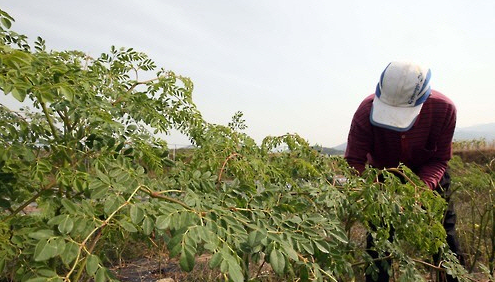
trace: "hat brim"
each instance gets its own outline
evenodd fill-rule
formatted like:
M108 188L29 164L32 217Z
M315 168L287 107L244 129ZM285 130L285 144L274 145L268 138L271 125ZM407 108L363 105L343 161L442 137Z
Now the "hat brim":
M370 122L374 125L380 127L402 132L410 129L414 125L415 121L421 110L423 103L417 106L411 107L397 107L391 106L383 102L375 95L373 102L371 110L370 118Z

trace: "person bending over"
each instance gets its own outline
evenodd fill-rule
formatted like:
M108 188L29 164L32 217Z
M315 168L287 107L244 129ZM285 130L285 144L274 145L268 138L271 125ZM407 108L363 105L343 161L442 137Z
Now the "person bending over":
M350 166L354 168L360 173L364 171L366 163L378 169L396 167L401 163L410 168L430 189L438 191L449 203L443 224L447 234L447 241L451 250L458 255L459 260L463 265L463 260L455 233L455 226L456 216L449 195L450 178L447 169L447 165L452 155L452 142L456 121L456 107L450 99L441 93L432 89L430 85L431 71L423 66L408 62L390 62L381 75L375 93L365 98L359 106L353 117L349 131L347 147L344 156ZM376 262L379 272L378 282L389 281L388 274L380 262ZM372 236L368 233L367 244L368 251L373 245ZM379 255L372 251L367 252L375 258ZM447 281L458 281L452 277L447 277ZM373 281L371 276L367 276L365 281Z

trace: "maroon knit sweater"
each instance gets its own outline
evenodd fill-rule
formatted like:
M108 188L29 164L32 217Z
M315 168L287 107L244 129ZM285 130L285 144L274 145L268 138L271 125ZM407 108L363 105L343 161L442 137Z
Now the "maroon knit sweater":
M370 112L373 100L374 94L367 97L361 104L354 115L349 132L347 148L345 154L345 158L349 164L361 173L364 171L366 162L378 169L396 167L402 162L421 178L431 189L435 189L444 173L452 154L452 142L456 121L456 108L451 100L439 92L432 90L430 97L426 100L419 115L411 129L405 132L400 132L375 126L370 123Z

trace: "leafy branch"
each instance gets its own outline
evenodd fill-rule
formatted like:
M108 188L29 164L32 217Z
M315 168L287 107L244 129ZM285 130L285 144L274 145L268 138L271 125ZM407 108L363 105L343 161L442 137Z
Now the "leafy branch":
M131 199L134 197L137 192L143 188L142 185L138 185L131 194L126 201L122 204L114 211L97 227L93 229L79 245L78 252L72 267L66 275L64 281L71 281L70 277L76 268L79 264L79 259L83 250L90 254L96 243L99 239L101 235L101 231L94 240L90 249L91 250L87 250L86 247L87 242L90 240L94 233L102 229L109 224L115 215L122 209L126 206L130 204ZM87 262L88 255L80 265L79 270L76 275L74 281L79 281L83 270Z
M39 191L17 208L10 214L2 220L6 222L16 216L19 212L23 211L26 207L37 200L45 191L49 190L54 187L57 183L57 179L53 179L50 183L40 189Z

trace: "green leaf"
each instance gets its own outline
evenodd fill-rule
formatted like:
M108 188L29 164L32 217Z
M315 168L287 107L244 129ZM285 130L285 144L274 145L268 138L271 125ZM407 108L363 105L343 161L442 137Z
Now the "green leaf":
M279 275L283 275L285 267L285 258L283 254L278 250L277 249L273 249L270 254L269 258L270 260L270 264L275 273Z
M73 242L68 242L65 244L65 248L64 250L60 256L62 260L63 263L67 265L71 263L77 256L79 250L79 246Z
M221 253L222 252L217 252L213 254L209 261L209 267L213 269L214 268L218 267L223 260Z
M173 167L177 164L174 161L166 157L165 157L163 158L162 159L162 160L165 166L169 167Z
M57 243L55 240L47 240L43 239L37 243L34 254L35 261L44 261L49 259L57 255L58 254Z
M0 20L3 26L4 26L8 29L12 28L11 27L11 21L8 19L4 17L1 17Z
M70 87L64 86L59 86L58 90L59 92L59 93L63 94L66 99L71 102L73 101L74 97L74 92Z
M88 274L88 275L92 276L95 274L99 267L99 261L100 261L98 256L91 254L87 257L86 267L86 271Z
M41 275L41 276L50 278L57 277L58 277L57 273L54 271L50 269L42 268L37 270L37 274Z
M75 178L73 182L73 188L78 192L83 192L85 189L86 182L83 179L79 178Z
M195 214L190 212L183 212L181 213L180 213L179 217L176 217L178 224L175 224L174 228L177 229L178 229L189 226L195 225L195 221L197 218Z
M178 255L182 250L182 240L184 236L184 234L179 232L168 242L168 248L170 252L170 257L174 257Z
M311 242L307 241L309 242L302 242L301 245L305 251L312 255L314 254L314 248Z
M222 260L222 262L220 264L220 272L224 273L228 273L229 265L227 260Z
M103 282L107 281L106 271L108 271L103 267L99 269L96 274L95 278L95 282Z
M177 230L183 228L185 225L186 227L184 220L187 218L184 218L185 214L185 213L174 213L170 215L170 223L168 227L169 228L172 230Z
M34 277L29 279L25 282L46 282L52 280L46 277Z
M152 219L148 217L146 217L143 221L142 227L145 235L150 235L152 232L154 227L154 223Z
M205 226L197 226L197 228L196 228L198 233L199 239L204 241L210 243L214 240L213 238L214 236L210 230Z
M57 225L61 223L68 215L64 214L62 214L51 218L51 219L48 220L47 224L50 225Z
M132 147L127 149L123 152L123 155L130 155L133 151L134 150Z
M113 147L115 144L116 143L116 139L111 137L107 140L107 146L109 149L113 148Z
M262 232L258 230L253 230L248 236L248 243L250 247L254 247L260 244L263 239L267 237L266 233L262 233Z
M180 266L183 270L188 272L192 271L193 268L195 263L195 255L196 251L193 247L188 245L184 245L182 249L181 255L179 261Z
M23 102L25 98L27 93L22 89L17 88L13 88L11 92L11 93L15 99L21 102Z
M130 209L130 215L131 219L134 224L139 224L143 219L145 214L143 209L135 205L132 205Z
M106 196L109 189L109 187L105 185L106 186L100 186L94 190L92 191L91 195L91 199L100 199Z
M156 222L155 224L156 228L161 230L166 229L168 228L170 223L171 219L169 215L162 215L156 218Z
M290 258L295 261L298 261L299 259L297 252L289 245L287 243L283 243L282 242L281 247L285 252L288 256Z
M334 237L334 238L343 243L347 244L348 242L347 236L344 231L340 229L336 229L329 233Z
M96 173L97 173L99 179L104 183L108 185L111 185L111 181L108 175L105 174L105 173L98 169L96 169Z
M235 282L243 282L244 280L243 272L241 267L240 267L238 263L232 260L229 260L228 263L228 273L231 280Z
M108 215L109 215L116 211L122 203L123 202L121 198L118 196L113 195L109 196L105 202L104 207L104 212Z
M54 239L56 245L57 251L55 255L56 256L62 254L62 253L65 249L66 244L65 243L65 239L61 237L59 237Z
M6 83L0 86L4 89L3 90L4 94L7 95L10 93L11 93L12 89L13 89L13 85L9 83Z
M323 278L320 270L320 266L317 263L313 263L313 273L315 277L314 281L323 281Z
M0 274L2 274L4 270L6 263L5 255L4 253L0 253Z
M169 256L171 257L175 257L181 253L182 247L180 244L178 244L174 245L168 246L169 252Z
M118 222L120 223L119 224L127 231L133 233L138 231L135 226L132 223L122 220Z
M66 210L73 214L77 213L78 211L78 209L75 204L71 201L65 198L64 197L61 201L62 205L64 206Z
M55 96L52 92L44 91L42 92L41 93L41 98L42 102L48 103L52 103L54 101L55 97Z
M11 238L11 242L17 246L18 247L22 247L24 246L25 238L22 236L17 235L13 235Z
M74 223L72 219L67 215L60 223L58 226L58 230L63 234L67 234L71 232L74 226Z
M116 167L118 168L111 169L108 174L109 177L114 179L118 177L122 174L126 172L124 171L119 167ZM112 137L111 139L113 139Z
M38 239L36 240L46 239L50 238L54 236L54 231L52 230L48 230L44 229L46 230L39 230L35 232L29 234L28 236L31 238Z
M325 242L321 242L315 241L314 242L316 246L321 252L325 253L329 253L329 251L327 247L329 245Z

